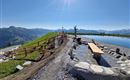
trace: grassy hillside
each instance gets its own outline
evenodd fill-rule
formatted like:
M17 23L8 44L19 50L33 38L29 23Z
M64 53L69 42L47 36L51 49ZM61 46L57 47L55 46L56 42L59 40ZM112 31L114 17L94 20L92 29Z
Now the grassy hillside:
M0 78L7 76L16 72L17 72L16 66L20 64L22 64L26 61L30 61L28 60L33 61L35 61L41 54L40 55L42 49L43 50L46 46L47 48L47 46L53 38L54 41L54 39L57 35L57 33L51 32L45 35L30 42L28 42L24 44L16 51L14 52L16 52L15 56L16 56L15 60L11 60L7 62L0 63ZM25 56L25 52L24 48L25 50L26 48L27 56ZM41 48L40 50L38 49Z

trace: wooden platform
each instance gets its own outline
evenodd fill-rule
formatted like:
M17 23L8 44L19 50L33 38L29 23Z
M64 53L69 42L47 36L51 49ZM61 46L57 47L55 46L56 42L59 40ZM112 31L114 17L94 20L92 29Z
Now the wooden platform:
M100 49L93 43L88 43L88 45L94 54L95 54L99 55L105 53Z

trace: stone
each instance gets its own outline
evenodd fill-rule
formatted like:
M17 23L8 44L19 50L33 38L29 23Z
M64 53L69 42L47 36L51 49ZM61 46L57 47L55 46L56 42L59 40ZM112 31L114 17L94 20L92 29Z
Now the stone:
M10 59L6 59L5 61L4 59L4 62L8 62L9 60Z
M22 70L23 68L21 65L17 65L16 67L18 70Z
M117 54L115 52L111 52L111 54L115 57L117 57Z
M130 66L130 63L125 64L128 66Z
M104 47L104 49L108 49L108 47Z
M130 63L130 60L126 60L125 63Z
M5 52L0 52L1 55L5 54L3 53Z
M129 75L130 75L130 71L125 72Z
M110 49L110 51L116 51L114 49Z
M117 64L122 64L124 62L122 61L117 61Z
M111 75L115 73L109 68L103 67L103 68L105 72L105 74L108 74Z
M102 73L103 72L103 68L101 66L95 65L92 64L90 67L94 72L98 73Z
M8 59L7 59L3 60L5 59L0 59L0 63L4 62L8 62L10 60Z
M12 59L15 59L17 57L13 55Z
M121 67L126 66L126 64L120 64Z
M124 70L126 69L126 67L122 67L119 69Z
M115 57L119 59L121 56L119 55Z
M2 59L0 59L0 63L3 62L5 61Z
M130 60L130 56L128 56L127 59Z
M89 69L90 64L86 62L77 62L79 63L75 64L75 67L78 67L84 69Z
M124 70L123 71L128 75L130 75L130 69L126 69Z
M127 59L123 56L122 55L119 59L119 60L124 61Z
M27 61L23 63L23 66L31 65L32 62L31 61Z

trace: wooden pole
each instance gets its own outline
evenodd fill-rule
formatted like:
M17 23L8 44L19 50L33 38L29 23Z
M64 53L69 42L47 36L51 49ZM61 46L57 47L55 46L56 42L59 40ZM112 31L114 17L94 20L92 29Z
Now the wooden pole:
M77 37L77 25L76 27L75 25L74 30L75 40Z

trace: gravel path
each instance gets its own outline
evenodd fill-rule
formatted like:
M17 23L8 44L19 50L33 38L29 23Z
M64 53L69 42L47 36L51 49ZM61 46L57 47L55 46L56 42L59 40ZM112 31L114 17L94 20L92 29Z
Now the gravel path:
M79 45L76 47L76 51L74 48L73 50L74 58L75 56L74 60L70 59L70 55L68 54L71 49L72 49L72 45L75 43L72 42L72 38L67 44L67 45L62 51L58 53L60 55L56 55L58 56L48 64L38 71L38 73L30 80L77 80L76 78L72 76L73 75L68 72L73 68L74 64L75 64L80 61L82 61L90 63L97 64L96 60L94 59L93 59L91 51L89 50L87 45ZM78 61L77 60L78 58Z
M67 44L67 45L62 51L58 53L60 55L57 55L57 57L55 59L45 66L40 70L38 72L32 79L33 80L65 80L63 79L70 80L76 80L74 78L69 75L66 74L67 72L66 68L65 68L68 63L70 62L70 58L68 54L66 54L69 49L71 48L72 44L72 40L70 40ZM67 79L68 78L70 79Z

